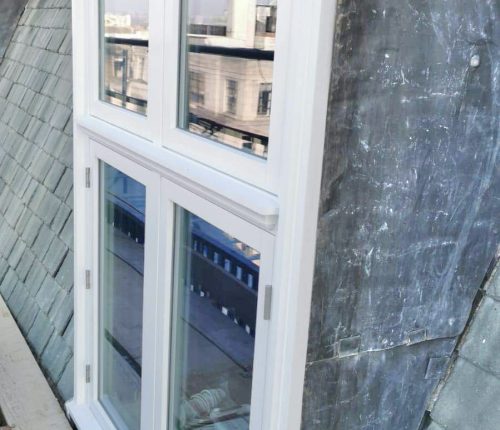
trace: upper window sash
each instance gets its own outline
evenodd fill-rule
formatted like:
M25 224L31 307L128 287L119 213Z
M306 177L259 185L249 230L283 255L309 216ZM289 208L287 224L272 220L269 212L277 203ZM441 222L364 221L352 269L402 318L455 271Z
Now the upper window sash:
M151 141L159 141L161 137L162 101L160 96L162 83L160 74L162 59L162 14L163 6L161 2L148 0L141 0L137 9L142 12L142 18L136 18L132 15L122 14L118 11L120 2L116 0L94 0L88 3L86 31L88 40L86 56L87 60L87 77L86 81L87 114L97 117L117 127L124 129Z
M200 75L190 74L194 82L188 83L189 79L180 79L182 70L182 55L185 47L182 42L182 0L149 0L149 16L147 111L144 115L102 100L101 81L102 61L103 33L100 28L103 21L99 5L107 0L92 0L85 11L83 30L84 38L84 67L76 72L83 87L75 109L76 125L87 116L93 116L117 128L125 130L145 139L153 147L170 150L244 182L277 195L281 168L284 143L284 126L287 107L285 100L288 76L292 67L288 64L291 3L286 1L278 2L277 14L262 22L255 22L256 31L276 30L272 76L267 73L263 82L255 82L255 94L248 96L244 86L236 77L226 76L223 83L224 88L220 91L222 107L227 116L236 115L241 111L242 101L250 103L249 111L260 121L268 122L268 149L265 157L257 156L249 151L245 152L212 139L184 130L179 120L181 113L186 111L183 101L198 103L208 103L210 82ZM260 84L272 84L272 100L270 91L263 94ZM121 75L121 63L116 61L117 80ZM113 71L113 64L108 64L108 71ZM262 152L263 147L257 143L258 150ZM111 39L108 43L124 41ZM258 17L266 13L257 11Z
M267 2L278 6L261 11L256 0L240 0L233 4L228 0L226 21L217 24L216 9L210 17L213 8L200 6L195 0L171 0L166 2L164 87L165 115L163 146L257 187L277 194L280 169L281 129L285 107L286 77L288 50L287 38L290 6L287 1ZM272 107L261 107L261 84L272 84ZM204 17L194 16L194 6L202 9ZM243 16L247 19L238 26L232 22ZM262 72L256 78L252 72L260 68ZM250 11L249 16L243 14L243 9ZM262 114L264 108L270 115ZM245 144L244 140L257 142ZM196 42L206 37L211 39ZM231 21L231 13L236 15ZM266 21L264 15L270 15ZM269 96L266 103L271 103Z

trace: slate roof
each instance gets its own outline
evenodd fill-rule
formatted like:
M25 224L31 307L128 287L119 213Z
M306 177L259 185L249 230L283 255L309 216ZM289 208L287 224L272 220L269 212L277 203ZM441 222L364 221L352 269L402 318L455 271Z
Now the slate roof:
M62 399L72 397L72 316L73 312L72 177L72 108L71 19L70 0L29 0L18 24L0 67L0 291L45 373Z
M497 404L500 396L500 262L486 286L483 298L475 313L471 324L458 351L457 359L436 401L431 413L431 420L426 430L442 430L446 429L461 430L498 430L500 421L500 409Z

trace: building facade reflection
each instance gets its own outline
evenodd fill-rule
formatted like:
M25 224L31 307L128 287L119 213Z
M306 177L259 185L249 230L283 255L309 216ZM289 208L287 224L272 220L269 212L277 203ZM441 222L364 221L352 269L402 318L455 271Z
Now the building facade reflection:
M209 2L210 8L200 0L189 0L185 2L186 8L185 42L186 50L184 61L185 79L184 111L181 111L181 124L185 129L264 158L267 158L270 121L277 6L275 1L235 0Z

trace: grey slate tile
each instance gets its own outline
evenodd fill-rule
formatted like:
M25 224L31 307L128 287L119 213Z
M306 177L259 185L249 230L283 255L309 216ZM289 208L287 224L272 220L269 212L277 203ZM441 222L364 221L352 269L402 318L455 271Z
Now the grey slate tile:
M5 258L0 258L0 284L1 284L10 267L8 263Z
M50 192L54 192L65 170L65 166L59 162L60 161L55 160L50 170L45 179L44 184Z
M497 402L500 397L500 380L463 359L459 358L431 413L432 418L446 428L461 430L497 429L500 421L500 409Z
M491 274L490 279L486 287L486 293L491 297L497 300L500 300L500 267L498 264L497 267L493 273Z
M28 206L33 212L38 214L38 210L40 205L44 199L47 193L47 189L42 184L38 183L37 183L34 191L31 198L28 203Z
M5 219L13 229L17 224L20 217L24 211L25 207L21 199L16 196L14 196L11 201L9 206L5 214Z
M71 115L71 110L67 107L61 104L57 104L54 112L49 122L51 126L57 129L62 130L64 129Z
M30 269L25 282L29 290L32 297L35 297L39 290L44 280L47 275L47 273L45 269L40 262L35 259Z
M26 249L26 245L23 241L19 240L17 240L10 255L9 254L8 262L10 266L16 268L19 263L23 254Z
M445 430L445 428L436 423L437 422L432 421L424 430Z
M36 211L43 221L48 225L50 225L54 219L61 204L58 198L54 196L54 194L47 192L44 197Z
M51 226L55 233L60 233L70 215L72 210L66 204L62 203L59 208L57 213L53 221Z
M68 168L67 168L64 173L55 191L55 195L59 197L60 199L64 201L67 197L73 186L73 173L72 169Z
M39 260L42 260L49 248L55 236L53 232L45 225L42 225L39 233L32 247L32 250Z
M0 285L0 293L1 293L4 300L8 300L18 281L18 278L15 272L11 267L7 272Z
M34 255L29 248L26 248L19 262L19 263L15 269L17 274L22 281L26 281L27 276L33 264L34 260Z
M54 330L49 320L45 314L40 311L37 315L35 320L27 336L29 342L37 355L40 356L45 348Z
M68 219L59 236L69 247L71 249L73 249L73 212Z
M31 328L39 310L38 304L36 302L32 297L28 296L25 301L23 306L17 319L17 322L19 327L25 336Z
M53 163L53 158L42 150L38 151L35 159L33 163L30 167L30 172L34 178L38 180L41 184L44 181Z
M47 315L52 306L54 302L59 291L59 287L52 277L50 275L46 275L44 280L35 298L41 310Z
M38 217L30 212L28 212L29 216L29 220L27 221L25 229L22 231L21 236L28 246L31 247L37 238L43 223Z
M16 173L11 186L12 191L20 198L23 196L31 180L30 176L24 169L20 168ZM26 146L29 150L29 145L25 145Z
M70 348L74 349L74 321L73 314L63 334L63 338L66 343Z
M73 285L74 279L73 275L74 269L74 256L72 251L69 251L65 257L63 262L56 276L56 280L61 287L68 291L70 290Z
M61 148L61 150L57 157L59 161L68 167L72 167L73 161L73 150L72 141L70 138L66 138L64 144Z
M58 382L67 364L72 356L72 351L65 343L60 336L54 333L48 343L41 358L42 365L47 371L51 379L54 383Z
M54 326L57 332L62 335L63 334L73 315L74 304L73 293L73 288L68 292L62 290L59 292L53 307L49 314L49 318Z
M43 262L49 273L52 277L56 274L62 263L64 258L68 251L68 246L61 240L56 236L55 236L52 241L47 253L46 252Z
M27 204L30 202L34 195L39 185L39 184L35 179L31 179L31 180L25 192L22 197L23 203Z
M470 361L484 368L500 377L500 312L500 302L496 301L491 298L486 296L477 310L475 317L464 342L460 350L460 355L466 358Z
M0 253L4 256L7 260L13 248L18 239L18 237L13 229L5 222L0 225L0 243L2 243L2 247L0 249Z
M16 319L18 318L23 307L28 297L25 285L20 281L18 281L14 289L7 302L11 312Z
M74 363L73 356L67 364L63 373L58 383L57 384L57 388L60 394L64 401L70 400L73 396L74 372Z

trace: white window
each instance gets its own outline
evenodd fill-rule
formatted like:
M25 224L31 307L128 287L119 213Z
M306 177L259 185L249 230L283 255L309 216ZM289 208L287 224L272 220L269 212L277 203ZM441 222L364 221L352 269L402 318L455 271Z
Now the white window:
M307 330L322 152L335 6L326 0L308 4L298 0L91 0L73 0L75 156L75 394L67 409L81 430L170 430L213 427L217 423L243 430L299 430L307 343Z

